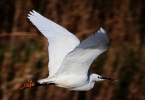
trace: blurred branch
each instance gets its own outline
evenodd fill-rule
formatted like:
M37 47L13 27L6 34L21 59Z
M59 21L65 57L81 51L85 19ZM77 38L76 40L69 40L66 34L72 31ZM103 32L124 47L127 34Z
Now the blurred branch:
M27 38L31 38L31 39L34 39L38 41L45 42L45 40L43 39L40 40L40 35L37 35L37 34L32 34L32 32L12 32L10 35L9 33L2 33L0 34L0 37L7 37L7 36L10 36L11 37L11 36L27 36ZM44 37L42 36L42 38ZM45 38L45 37L44 38Z
M27 36L34 36L34 35L30 34L28 32L21 32L21 33L20 32L14 32L10 34L9 33L2 33L0 34L0 37L5 37L5 36L24 36L24 35L26 36L27 35ZM35 36L37 36L35 35Z

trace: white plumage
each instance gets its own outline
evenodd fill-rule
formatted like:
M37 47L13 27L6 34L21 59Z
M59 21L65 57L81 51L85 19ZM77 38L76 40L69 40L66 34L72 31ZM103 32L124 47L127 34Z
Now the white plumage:
M114 81L114 79L108 78L103 77L97 74L87 72L91 64L97 56L98 56L102 53L107 50L109 42L109 39L106 33L103 29L104 28L100 28L100 30L86 39L80 43L80 42L77 37L61 26L44 17L35 11L33 9L33 12L29 12L31 13L27 15L30 20L38 29L48 40L49 44L48 48L49 52L49 62L48 66L49 70L49 77L38 81L41 84L48 84L53 83L61 87L68 88L72 90L76 90L85 91L91 89L94 85L95 81L107 80L111 80Z
M49 53L49 77L54 75L57 71L61 65L62 62L66 55L71 51L77 46L78 46L80 42L77 37L74 36L74 35L64 28L48 19L47 19L35 11L33 10L34 11L29 13L31 14L28 14L28 17L30 20L39 30L48 40L49 44L49 49L48 47Z

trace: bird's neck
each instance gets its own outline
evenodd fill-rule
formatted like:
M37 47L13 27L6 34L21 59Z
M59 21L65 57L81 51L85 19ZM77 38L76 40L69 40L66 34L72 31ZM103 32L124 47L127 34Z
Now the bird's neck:
M95 83L97 80L97 75L93 73L88 73L88 82L90 82L86 85L90 88L89 89L93 88Z
M98 78L97 79L98 75L93 73L88 73L89 82L96 82Z

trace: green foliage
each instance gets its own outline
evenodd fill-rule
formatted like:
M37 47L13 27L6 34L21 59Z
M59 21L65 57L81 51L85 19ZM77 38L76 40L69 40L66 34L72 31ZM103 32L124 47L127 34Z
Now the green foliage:
M105 64L107 56L107 52L106 52L102 54L92 63L96 66L93 66L93 67L92 71L96 73L100 73L100 75L103 70L103 65Z
M120 81L118 89L114 90L115 96L114 94L113 100L129 100L128 95L130 94L129 87L132 81L137 70L136 59L135 55L136 53L132 50L125 50L125 48L123 52L124 54L124 59L122 63L121 61L122 65L122 66L119 72L119 83Z
M117 52L114 52L115 58L114 63L113 61L113 65L112 68L113 66L113 71L115 71L120 62L119 54L118 50Z
M2 65L2 64L4 60L4 56L6 48L4 45L0 44L0 70Z
M36 42L33 42L28 46L25 48L25 51L24 62L29 62L27 61L31 58L29 57L32 56L34 51L37 49L38 45L39 44L35 41Z
M19 53L20 49L20 48L16 46L16 47L13 48L12 53L11 61L11 65L13 65L18 62L19 62L19 61L21 57L20 56L20 51Z

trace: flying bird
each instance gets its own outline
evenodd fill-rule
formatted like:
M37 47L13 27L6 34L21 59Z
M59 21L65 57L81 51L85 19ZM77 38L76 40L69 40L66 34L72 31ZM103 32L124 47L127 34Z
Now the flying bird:
M112 81L116 81L115 79L109 78L104 77L100 75L94 73L88 72L89 67L96 57L97 57L108 49L109 39L108 35L107 34L103 28L100 28L97 32L81 42L79 40L76 36L71 33L66 29L52 21L44 17L35 11L33 10L28 14L28 18L38 29L47 39L49 43L48 49L49 57L49 62L48 67L49 71L49 75L47 78L39 80L37 84L33 83L32 80L29 81L24 84L21 89L29 88L44 85L49 85L53 84L60 87L67 88L71 90L82 91L86 91L92 89L94 86L95 82L100 81L108 80Z

